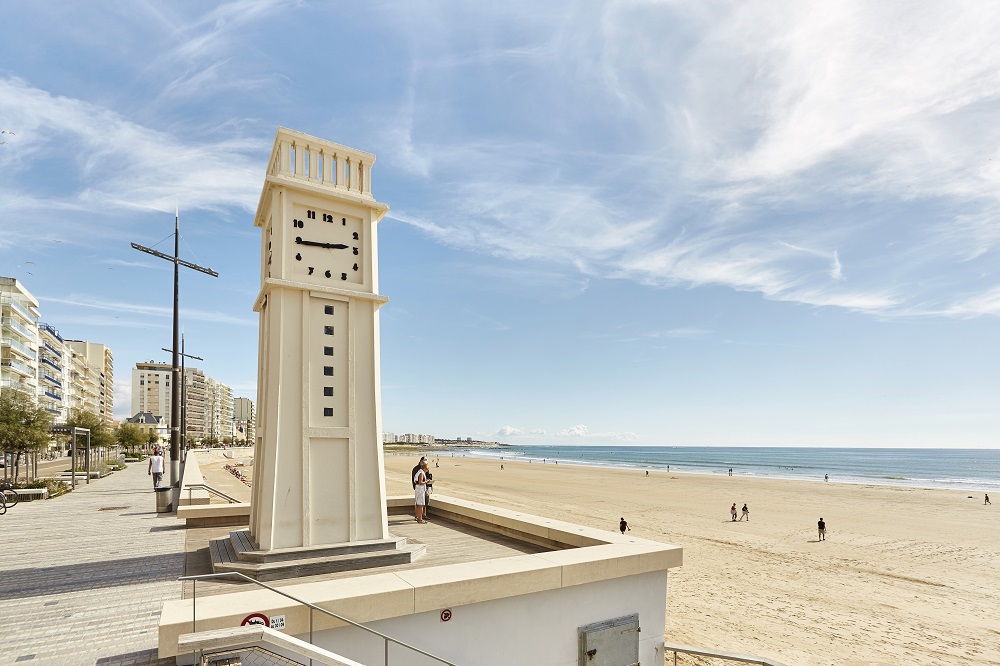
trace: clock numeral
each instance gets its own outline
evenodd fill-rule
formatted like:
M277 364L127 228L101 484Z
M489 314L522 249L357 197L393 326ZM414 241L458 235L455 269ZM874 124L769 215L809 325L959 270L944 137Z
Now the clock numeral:
M356 271L360 270L359 269L359 267L357 263L356 262L353 266L353 270Z
M314 271L314 267L310 267L312 266L308 267L308 274L311 275L312 275Z
M341 275L341 279L346 281L347 279L347 273L342 273Z
M346 218L342 218L342 225L345 226L346 226Z
M332 271L328 270L326 271L325 272L325 277L330 278L331 276L331 272Z
M324 213L322 219L324 222L328 222L332 223L334 220L333 216L329 214Z
M353 248L353 253L354 255L358 255L359 253L359 249L356 247Z
M295 254L295 258L297 261L301 261L302 259L302 257L300 253Z
M304 228L304 222L301 220L297 219L293 219L293 227L298 228Z
M310 219L315 219L316 217L316 212L308 209L307 213L307 217Z
M353 239L355 240L359 240L359 233L357 232L353 232Z

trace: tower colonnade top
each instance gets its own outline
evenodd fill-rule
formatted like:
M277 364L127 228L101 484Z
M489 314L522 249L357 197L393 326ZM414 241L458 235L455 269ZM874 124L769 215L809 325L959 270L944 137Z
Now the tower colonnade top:
M375 161L375 155L285 128L279 128L267 171L268 176L277 176L328 188L366 198L372 198L371 187L371 168Z

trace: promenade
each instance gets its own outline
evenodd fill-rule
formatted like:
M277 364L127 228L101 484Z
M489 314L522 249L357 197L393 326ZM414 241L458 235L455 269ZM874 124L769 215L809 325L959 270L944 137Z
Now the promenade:
M138 463L88 485L78 482L76 491L55 499L20 503L0 517L0 609L0 665L17 664L21 666L129 665L170 664L156 658L157 625L163 600L180 598L181 584L176 580L184 571L184 530L171 513L157 514L151 480L143 463Z

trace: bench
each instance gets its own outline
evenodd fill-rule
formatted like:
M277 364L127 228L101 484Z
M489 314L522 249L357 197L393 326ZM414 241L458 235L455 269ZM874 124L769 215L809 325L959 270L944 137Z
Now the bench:
M48 499L49 492L47 488L31 488L27 489L17 489L13 492L17 493L19 501L32 501L36 499Z

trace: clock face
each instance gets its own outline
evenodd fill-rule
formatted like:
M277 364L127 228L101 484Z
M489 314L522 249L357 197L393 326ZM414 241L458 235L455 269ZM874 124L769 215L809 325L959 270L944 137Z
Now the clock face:
M291 227L289 234L287 270L290 278L334 286L348 283L356 285L363 283L363 228L361 218L353 217L299 205L293 205Z

